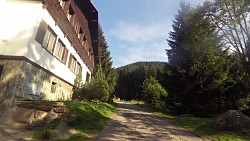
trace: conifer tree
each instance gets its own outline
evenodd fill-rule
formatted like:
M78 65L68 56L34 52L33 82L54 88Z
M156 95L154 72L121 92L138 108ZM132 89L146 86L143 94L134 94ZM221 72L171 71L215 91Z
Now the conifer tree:
M86 83L83 88L82 91L82 98L90 101L91 100L99 100L103 102L107 102L108 101L110 96L109 92L108 88L109 89L107 81L105 80L105 76L101 67L98 64L98 69L96 73L89 83Z
M103 72L105 76L105 80L107 81L109 87L108 89L110 96L113 92L115 87L116 81L116 74L114 69L112 65L113 64L110 51L108 49L108 45L106 39L104 35L104 33L100 25L98 27L98 41L99 39L98 46L98 60L97 58L96 63L98 66L99 64L102 69L102 73ZM97 66L96 70L97 68L97 72L98 71L98 67Z
M167 50L168 55L170 64L175 67L176 73L176 77L180 87L179 95L190 109L194 113L200 113L206 108L207 113L212 112L208 110L216 110L211 106L215 103L215 99L219 97L223 92L226 88L225 84L228 79L229 70L227 66L225 60L227 55L226 51L223 51L222 48L221 40L217 33L213 24L210 19L205 16L205 11L204 7L200 7L194 8L189 5L182 3L181 8L173 24L173 32L170 32L170 38L168 42L171 49Z
M164 98L169 94L167 92L161 85L154 77L150 76L150 77L144 80L141 86L142 87L143 99L147 104L151 104L153 106L157 108L163 108L165 107L164 100L163 102Z

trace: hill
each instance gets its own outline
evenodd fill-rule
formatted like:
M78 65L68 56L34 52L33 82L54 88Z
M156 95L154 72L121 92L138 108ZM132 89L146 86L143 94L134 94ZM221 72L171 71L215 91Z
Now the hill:
M148 68L154 68L160 70L162 73L165 67L168 67L168 63L166 62L152 61L150 62L137 62L123 66L116 68L117 71L126 70L131 71L135 71L136 69L140 69L141 67Z
M133 100L131 99L141 100L141 86L144 80L151 76L155 77L162 85L166 82L166 74L170 72L169 70L170 66L167 62L138 62L130 64L117 68L116 69L118 76L118 78L116 88L114 94L118 97L125 100Z

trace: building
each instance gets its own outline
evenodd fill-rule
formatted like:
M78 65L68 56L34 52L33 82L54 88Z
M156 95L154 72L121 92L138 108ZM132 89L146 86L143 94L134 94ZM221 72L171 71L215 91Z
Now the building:
M0 86L0 103L10 103L14 99L47 100L57 101L58 100L70 100L72 97L72 90L76 76L81 73L83 82L88 81L93 71L95 57L97 53L98 39L98 13L90 0L0 0Z

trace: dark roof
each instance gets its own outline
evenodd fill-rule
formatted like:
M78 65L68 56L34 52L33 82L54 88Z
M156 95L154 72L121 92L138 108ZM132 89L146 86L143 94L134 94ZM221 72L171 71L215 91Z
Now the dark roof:
M75 0L75 2L77 6L82 12L86 17L88 21L88 25L90 30L90 32L92 43L93 48L95 55L97 55L98 45L98 12L90 0Z

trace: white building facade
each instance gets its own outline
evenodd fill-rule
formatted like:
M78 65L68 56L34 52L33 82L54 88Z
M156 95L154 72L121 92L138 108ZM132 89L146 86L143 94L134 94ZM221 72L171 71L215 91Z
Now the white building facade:
M4 101L12 99L50 100L54 101L63 100L71 100L74 81L78 74L82 74L83 83L89 80L93 70L95 55L97 51L98 27L98 13L90 0L0 0L0 75L0 100Z

